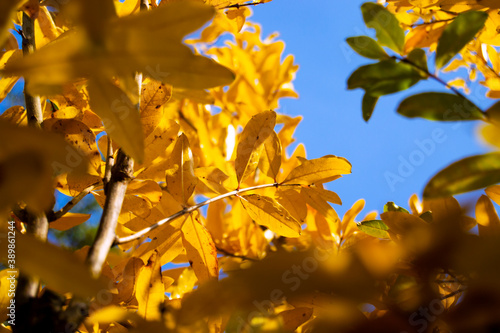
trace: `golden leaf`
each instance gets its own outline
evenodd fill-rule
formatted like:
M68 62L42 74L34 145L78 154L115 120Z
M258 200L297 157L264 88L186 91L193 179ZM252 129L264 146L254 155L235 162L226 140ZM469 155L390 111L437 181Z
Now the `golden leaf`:
M179 203L186 205L194 190L197 182L197 178L194 173L194 165L192 153L189 144L189 142L185 134L181 134L178 138L171 154L168 159L166 175L167 190Z
M334 180L340 177L341 174L347 174L351 173L351 164L344 158L331 155L328 155L317 159L307 160L305 161L290 172L282 184L303 184L308 185L316 183L322 183Z
M217 252L212 238L204 226L191 214L182 227L183 243L186 250L186 254L193 269L200 283L206 282L211 279L217 279L219 274Z
M89 214L73 213L69 212L65 214L65 215L58 219L50 223L50 227L51 229L55 229L60 231L64 231L72 228L85 222L89 219L91 215Z
M138 275L135 289L135 293L138 303L138 309L137 313L142 317L148 320L161 320L162 316L161 307L165 299L165 294L164 286L162 281L161 266L158 254L157 252L153 252L146 265L141 270Z
M238 183L246 179L257 167L264 143L271 134L273 132L276 120L276 113L273 111L264 111L252 117L243 130L237 148L237 153L235 163L235 167Z
M275 181L280 170L281 162L281 144L278 135L273 131L269 137L265 140L263 150L260 158L258 167L263 173L267 175Z
M243 206L253 220L258 224L266 226L272 231L281 236L288 237L299 237L301 232L301 225L287 210L271 198L254 194L246 195L240 197Z

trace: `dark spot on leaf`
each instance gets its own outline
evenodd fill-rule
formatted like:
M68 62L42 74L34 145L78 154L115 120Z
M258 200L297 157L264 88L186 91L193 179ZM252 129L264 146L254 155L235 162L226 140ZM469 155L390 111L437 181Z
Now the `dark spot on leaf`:
M192 268L193 264L193 261L189 260L189 264Z

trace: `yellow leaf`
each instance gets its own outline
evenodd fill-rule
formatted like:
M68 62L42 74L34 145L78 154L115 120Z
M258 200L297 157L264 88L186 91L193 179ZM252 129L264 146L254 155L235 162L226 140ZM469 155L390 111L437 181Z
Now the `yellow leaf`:
M166 173L167 190L179 203L186 205L194 190L197 182L197 178L194 173L194 165L193 158L188 139L185 134L181 134L178 138L171 154L168 160L168 167Z
M137 320L137 313L129 311L121 307L115 305L111 305L106 307L98 309L89 316L87 320L93 323L108 324L114 322L124 322L130 319Z
M22 199L33 211L46 211L53 203L53 183L52 176L68 172L85 173L88 169L88 160L77 150L57 135L32 128L15 126L0 120L0 140L2 144L0 148L0 176L3 181L0 187L0 211Z
M22 75L29 78L31 93L45 94L53 90L53 86L59 86L82 77L127 77L137 71L156 80L186 88L201 89L228 84L234 80L233 73L211 59L193 54L192 50L180 42L182 37L200 27L214 15L214 9L195 1L173 2L163 7L110 21L106 26L102 25L107 19L100 16L95 20L95 13L90 12L81 19L87 31L74 28L29 56L9 64L5 70L8 75ZM84 5L83 9L88 11L91 6ZM102 13L100 7L95 12Z
M68 212L62 217L50 223L50 228L55 229L60 231L64 231L72 228L85 222L89 219L91 215L89 214L72 213Z
M263 150L260 159L259 164L259 168L263 173L267 175L275 181L278 174L279 174L281 163L281 144L278 135L273 131L269 137L265 140Z
M21 125L26 126L27 124L27 115L25 110L24 107L20 106L13 106L3 112L0 116L0 120L4 120L16 125Z
M301 196L299 192L293 189L289 189L285 190L279 187L276 193L276 199L280 205L281 205L298 221L303 222L307 215L307 207L302 196Z
M8 269L4 269L0 271L0 321L4 322L4 321L8 320L15 319L16 304L13 301L11 304L11 299L13 299L15 294L17 284L18 272L17 270ZM9 313L11 316L7 317Z
M62 119L56 120L56 119L48 125L44 128L54 133L58 133L64 136L65 140L72 144L73 146L84 154L90 162L93 168L93 175L101 175L101 156L97 148L95 139L95 135L86 124L78 120L72 119Z
M276 113L273 111L264 111L252 117L243 130L237 148L237 154L235 162L236 175L239 183L247 178L256 169L263 147L264 143L274 130L274 128L276 121Z
M297 308L290 310L286 310L278 314L283 320L283 329L290 332L294 331L301 325L310 319L313 313L313 308L300 307L302 308Z
M361 212L365 205L365 201L363 199L359 199L361 200L356 201L353 205L344 215L342 221L342 226L341 230L343 233L344 237L348 235L347 234L348 229L356 229L353 227L356 227L355 219L360 212Z
M16 10L20 4L24 2L24 0L12 0L8 1L2 1L0 4L0 47L3 47L4 43L7 38L8 34L8 28L11 23L11 20L14 15Z
M124 150L129 155L140 163L142 162L144 155L144 142L139 112L129 99L125 93L108 80L99 77L89 80L88 87L91 109L100 116L107 132Z
M70 292L82 297L92 297L101 291L106 290L106 287L103 281L94 279L91 275L90 271L86 265L75 257L73 253L50 244L42 242L31 235L24 235L16 232L16 263L22 271L26 274L39 277L44 283L48 287L61 293Z
M219 169L215 167L201 167L194 170L196 177L210 190L216 193L222 194L230 191L227 187L227 183L226 181L230 178L224 172Z
M186 254L193 269L200 283L202 283L212 279L217 279L219 274L217 252L212 238L204 226L191 214L182 227L183 239L183 243L186 250Z
M153 251L157 251L161 258L161 265L164 265L170 262L178 256L184 250L182 239L181 227L185 220L185 218L179 218L168 224L160 227L156 232L154 231L150 234L151 242L147 244L143 252L138 252L134 254L140 257L146 261Z
M116 287L119 293L114 295L113 302L118 304L122 303L128 304L136 302L135 294L137 279L139 274L145 265L143 261L139 258L135 257L131 257L127 262L121 273L114 278L118 281ZM146 258L146 262L151 257L152 253Z
M500 205L500 185L494 185L486 188L485 191L488 197L490 198L496 203Z
M317 159L307 160L300 165L293 169L282 183L283 184L303 184L308 185L316 183L322 183L334 180L340 177L341 174L349 174L351 171L351 164L344 158L331 155L328 155Z
M500 234L500 220L490 199L487 196L483 195L478 199L476 206L476 218L478 225L479 236L491 236Z
M258 224L266 226L272 231L281 236L288 237L299 237L301 232L301 225L287 210L271 198L254 194L241 196L241 202L252 219Z
M150 165L156 159L165 155L166 150L170 145L177 138L180 126L173 120L164 118L160 120L160 121L149 136L145 140L145 145L144 160L143 165Z
M157 252L153 252L147 263L139 273L136 284L135 293L138 303L138 309L137 313L142 317L148 320L161 320L162 316L161 306L165 300L165 294L164 286L162 281L161 266L158 254Z
M15 85L19 78L18 76L14 76L10 77L2 75L0 78L0 103L5 98ZM3 68L8 62L22 57L22 51L16 48L16 49L7 51L2 54L0 58L0 68ZM2 37L0 31L0 40ZM1 26L1 21L0 24Z
M147 138L160 122L162 118L163 114L161 107L172 97L172 86L163 84L153 80L149 80L142 86L140 108L141 116L140 114L144 137Z
M331 232L335 232L336 226L339 224L340 220L335 210L328 204L327 200L323 198L321 194L315 188L307 187L301 187L301 195L309 205L315 209L326 218L329 223L332 224Z

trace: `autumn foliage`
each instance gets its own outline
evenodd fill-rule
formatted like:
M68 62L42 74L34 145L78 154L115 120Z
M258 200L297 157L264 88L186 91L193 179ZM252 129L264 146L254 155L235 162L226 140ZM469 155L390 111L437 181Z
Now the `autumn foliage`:
M307 159L304 145L294 145L294 132L302 118L280 114L280 98L298 98L292 83L298 68L292 55L284 55L284 43L273 36L262 36L260 26L248 20L252 7L269 1L169 0L155 1L69 0L13 0L0 3L0 101L16 93L13 86L23 78L25 106L13 105L0 114L0 208L2 237L0 283L0 332L407 332L495 332L500 330L500 271L496 262L500 254L500 221L493 202L500 204L500 154L477 155L450 164L427 184L422 201L415 195L409 199L408 210L389 201L379 212L359 216L365 204L361 198L340 218L332 205L342 205L341 198L324 185L352 172L350 163L333 151L318 159ZM484 121L482 136L499 148L500 103L484 111L468 98L468 82L480 79L492 99L500 97L499 6L496 1L388 0L381 4L366 2L360 9L366 24L376 35L349 37L346 42L359 54L376 62L357 68L347 80L348 89L363 88L362 117L368 122L380 97L408 89L420 81L429 79L439 81L449 92L427 92L405 98L396 109L401 115L439 121ZM91 214L70 211L86 196L92 196L102 209L98 230L90 245L70 249L47 237L49 228L63 233L82 227ZM471 213L450 195L486 188ZM465 67L469 77L446 82L440 74ZM55 194L70 197L60 210ZM16 295L10 292L14 273L17 283ZM14 316L8 305L16 303Z

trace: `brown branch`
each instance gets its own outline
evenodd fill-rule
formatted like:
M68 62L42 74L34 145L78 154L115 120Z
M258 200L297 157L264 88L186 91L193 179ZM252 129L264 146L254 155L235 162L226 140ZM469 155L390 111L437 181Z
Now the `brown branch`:
M40 283L39 278L25 275L21 271L18 281L15 298L16 306L18 310L17 322L20 322L22 327L31 327L33 311L32 308L33 300L37 297ZM26 111L28 119L28 125L35 128L40 128L43 121L43 116L40 97L31 95L26 88L30 79L25 78L24 94L26 106ZM28 213L26 223L26 232L31 234L42 241L46 241L49 227L47 216L43 213L34 214ZM34 52L36 48L35 39L34 22L27 14L23 12L22 25L22 49L25 56Z
M413 24L409 26L409 27L413 28L421 26L436 24L438 23L445 22L453 21L456 18L452 18L448 19L438 20L428 22L418 23Z
M116 238L114 244L122 244L138 239L153 230L184 215L192 212L202 207L219 200L232 196L236 196L242 193L255 190L272 187L287 186L303 186L299 184L287 184L273 183L271 184L266 184L249 187L250 188L239 189L220 195L197 204L183 209L166 218L161 220L156 223L133 234L125 237L120 238Z
M112 141L109 135L107 135L107 146L105 170L103 179L104 191L105 195L107 195L107 186L111 178L111 170L114 164L114 153L112 143Z

